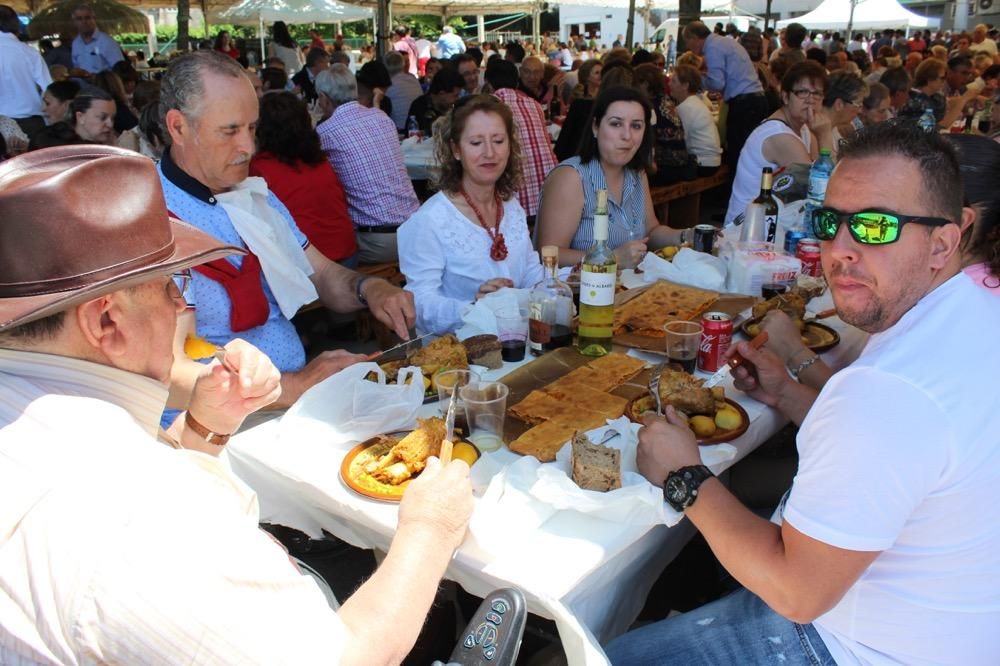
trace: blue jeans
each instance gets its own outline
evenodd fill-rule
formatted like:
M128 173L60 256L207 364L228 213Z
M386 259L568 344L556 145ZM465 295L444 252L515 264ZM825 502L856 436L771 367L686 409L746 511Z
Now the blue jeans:
M758 597L744 588L723 598L687 613L645 626L616 638L606 646L605 651L613 665L634 666L645 664L672 664L716 666L732 664L748 665L767 664L822 666L835 666L835 662L813 626L796 624L775 613Z

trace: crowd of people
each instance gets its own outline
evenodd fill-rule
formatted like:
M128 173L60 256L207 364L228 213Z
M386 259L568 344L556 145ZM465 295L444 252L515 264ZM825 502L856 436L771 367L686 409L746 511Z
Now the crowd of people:
M394 663L410 650L473 507L468 467L462 461L429 465L403 497L396 537L382 566L337 612L257 528L256 498L217 456L249 415L288 408L310 387L366 357L339 349L308 356L292 318L313 301L339 314L365 310L398 335L454 332L467 305L500 288L529 288L544 278L537 247L555 245L561 266L576 265L593 242L598 191L608 192L609 244L622 268L635 267L648 251L687 244L690 221L661 219L652 203L652 187L730 169L733 181L725 225L735 224L757 192L761 170L808 165L826 148L838 163L812 224L839 317L872 336L860 358L838 374L814 356L780 312L764 320L771 339L764 349L735 345L755 369L736 371L738 388L799 424L799 473L773 523L753 515L703 466L687 423L671 409L641 430L637 467L699 530L742 589L708 607L622 635L606 647L615 664L709 661L713 663L985 663L999 653L1000 589L992 572L1000 531L980 511L1000 500L1000 452L993 440L999 412L988 383L999 369L990 336L1000 322L999 142L991 140L1000 67L994 31L983 25L968 34L819 34L795 23L777 33L692 22L683 27L684 52L599 46L592 38L470 46L447 25L435 43L399 26L384 57L358 59L313 31L305 49L275 22L265 61L251 72L240 44L223 31L209 48L173 57L159 79L144 80L85 4L72 13L79 31L65 62L51 62L19 40L22 25L11 8L0 4L0 385L0 482L11 505L0 520L0 663L181 660L196 643L204 660L269 661L280 633L284 660ZM405 167L404 144L410 137L434 143L431 183L414 183ZM197 363L179 351L194 334L224 350L225 362ZM398 262L405 290L357 269ZM872 239L860 219L871 210L884 215L893 233ZM948 349L960 350L981 372L957 373ZM978 135L941 133L976 116ZM393 602L405 580L408 603Z

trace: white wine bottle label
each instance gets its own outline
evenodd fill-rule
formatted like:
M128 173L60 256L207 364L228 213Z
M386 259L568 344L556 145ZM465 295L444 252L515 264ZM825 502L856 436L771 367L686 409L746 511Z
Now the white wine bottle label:
M613 305L616 276L616 272L602 273L597 273L586 271L581 271L580 300L581 304L596 306L608 306Z

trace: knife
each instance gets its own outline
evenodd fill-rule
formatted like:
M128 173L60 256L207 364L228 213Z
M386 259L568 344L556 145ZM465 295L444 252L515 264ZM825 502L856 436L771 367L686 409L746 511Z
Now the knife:
M410 345L433 335L433 333L425 333L425 334L400 343L386 350L373 352L369 354L366 358L367 361L374 361L396 350L406 348Z
M443 464L448 464L451 459L456 412L457 408L459 387L456 384L453 388L449 402L445 420L446 430L445 438L442 442L440 451L439 458Z
M729 376L733 370L747 361L737 352L729 361L702 384L702 388L711 388L717 385ZM768 333L763 331L750 341L751 348L758 349L766 343L768 339Z

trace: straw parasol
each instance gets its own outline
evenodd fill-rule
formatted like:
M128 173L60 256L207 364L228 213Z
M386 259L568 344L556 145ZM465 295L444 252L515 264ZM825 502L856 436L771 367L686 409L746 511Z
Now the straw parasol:
M85 3L93 7L100 30L112 35L125 32L148 33L149 29L147 16L115 0L89 0ZM28 25L29 36L36 39L48 35L64 34L75 35L76 29L71 18L74 10L82 4L84 0L61 0L41 9Z

